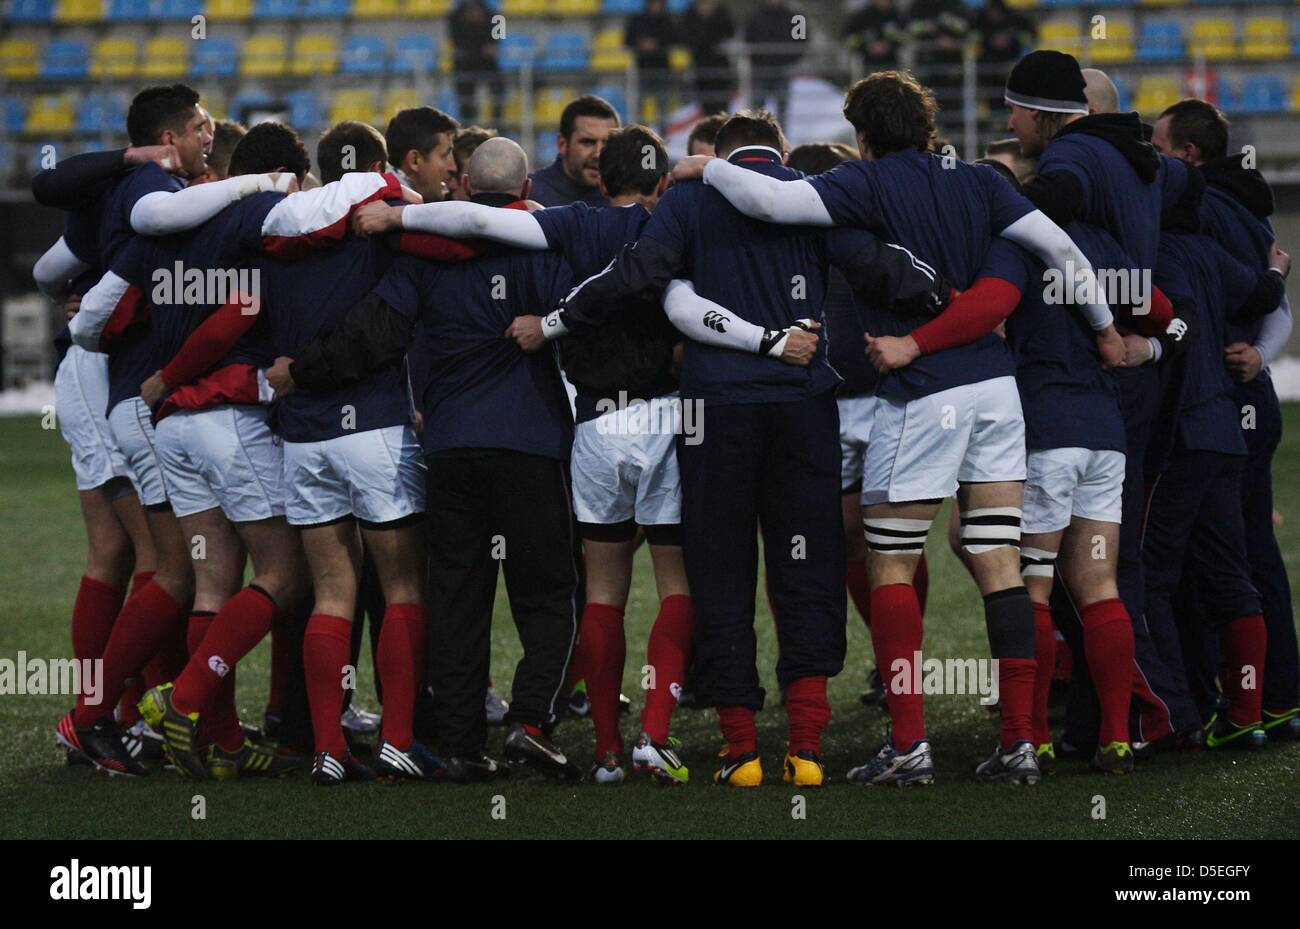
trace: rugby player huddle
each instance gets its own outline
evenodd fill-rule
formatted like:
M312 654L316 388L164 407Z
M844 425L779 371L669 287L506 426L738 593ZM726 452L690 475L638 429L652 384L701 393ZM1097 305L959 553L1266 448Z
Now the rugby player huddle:
M847 591L870 630L878 673L867 696L890 716L885 742L846 775L860 785L933 783L922 693L906 684L922 652L926 539L943 499L957 498L950 542L982 594L1001 713L997 747L974 771L980 779L1035 784L1066 751L1117 774L1155 750L1250 746L1300 735L1296 640L1285 573L1273 534L1268 471L1281 420L1267 369L1291 331L1283 284L1291 261L1272 241L1269 188L1244 155L1227 155L1227 122L1210 104L1183 100L1148 129L1118 108L1113 84L1067 55L1043 50L1021 60L1005 88L1015 144L968 165L935 142L933 95L904 72L877 72L849 89L843 109L859 146L787 146L778 123L762 111L710 119L672 170L661 139L588 96L565 109L554 164L532 175L519 145L422 107L396 115L385 134L355 121L329 128L317 146L318 187L297 134L279 123L213 125L193 91L181 85L143 90L128 113L129 149L71 157L35 179L37 199L68 210L66 232L35 269L43 290L67 302L70 340L56 377L59 420L71 447L91 548L72 618L76 658L103 658L103 700L78 703L56 730L70 757L114 774L143 775L152 756L195 778L279 774L309 764L316 785L371 779L477 781L528 768L561 780L623 781L624 619L637 547L649 547L660 604L645 649L645 701L630 766L668 786L690 780L669 724L680 699L716 708L725 745L713 781L741 788L763 783L754 714L763 707L753 630L760 538L780 654L776 669L789 722L783 781L821 786L828 678L844 669ZM361 603L370 615L383 724L369 765L354 757L342 719L354 683ZM503 714L487 673L498 565L523 647L513 682L500 763L486 752L489 717ZM274 642L266 732L242 725L233 701L237 663L270 631ZM595 763L580 767L551 741L556 722L571 709L592 716ZM1046 712L1059 650L1072 654L1066 727L1054 742ZM296 690L303 696L299 724L285 725Z

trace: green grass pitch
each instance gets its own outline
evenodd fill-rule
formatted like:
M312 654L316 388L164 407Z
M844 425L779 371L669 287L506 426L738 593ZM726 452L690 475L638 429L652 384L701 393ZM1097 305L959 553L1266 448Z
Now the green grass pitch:
M1300 827L1300 745L1271 745L1255 755L1225 754L1157 758L1126 779L1093 774L1082 764L1063 762L1056 776L1031 789L975 783L969 760L990 749L996 726L972 696L931 696L926 704L939 777L932 789L866 790L844 783L843 774L877 746L884 730L884 715L857 702L871 654L866 632L850 606L847 670L830 683L834 714L823 744L831 785L803 793L802 819L794 790L779 783L786 717L775 701L775 647L770 616L761 595L757 623L762 670L770 706L758 717L766 784L755 792L720 789L708 783L719 738L714 711L679 711L674 723L694 779L687 788L670 791L636 780L616 789L520 781L481 786L425 785L350 785L331 791L315 791L301 774L279 782L191 783L163 771L138 781L111 779L65 765L51 731L71 700L61 696L1 695L0 836L7 838L341 838L523 837L606 838L975 838L998 837L1173 838L1294 837ZM38 417L0 418L0 657L70 657L69 616L85 553L83 533L66 446L56 430L44 430ZM938 657L982 656L987 652L978 595L936 531L930 544L931 582L925 653ZM1300 406L1286 407L1287 435L1274 465L1277 508L1287 517L1278 534L1291 567L1300 559ZM646 635L656 604L648 558L641 554L627 614L628 658L624 687L636 706ZM268 682L269 642L262 643L241 666L239 704L246 719L259 720ZM519 645L501 593L493 633L493 674L506 695ZM562 747L585 763L592 746L589 722L564 722L556 735ZM357 703L376 709L368 658L362 660ZM196 795L204 797L206 818L193 818ZM1105 798L1105 819L1094 818L1098 798ZM499 730L495 730L488 749L499 756ZM624 738L633 738L635 722L625 717Z

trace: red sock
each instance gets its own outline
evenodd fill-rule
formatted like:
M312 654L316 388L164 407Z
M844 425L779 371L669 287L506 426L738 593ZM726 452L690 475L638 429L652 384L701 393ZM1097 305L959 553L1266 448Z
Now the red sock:
M181 621L185 608L152 579L127 599L118 615L103 653L101 702L93 706L85 703L80 695L73 722L79 727L88 727L111 713L118 702L129 678L134 677L157 648L160 640L172 625Z
M202 642L175 683L173 705L181 712L203 711L207 703L215 696L222 678L266 636L278 609L269 595L256 586L249 586L242 589L229 600L215 616Z
M243 746L245 736L241 727L235 700L236 667L231 667L228 674L222 679L208 706L202 721L208 738L225 751L236 752Z
M1054 678L1067 682L1071 680L1072 666L1072 651L1058 630L1054 635L1056 644L1055 653L1055 665Z
M132 577L131 594L133 594L144 587L155 575L156 571L151 570L134 573Z
M1229 720L1240 727L1262 720L1262 687L1267 648L1267 633L1263 618L1259 613L1237 618L1223 627L1221 634L1221 646L1227 666L1224 691L1231 701L1228 713ZM1242 686L1248 673L1252 687ZM1233 681L1231 686L1226 685L1226 681Z
M846 560L845 581L850 596L865 625L870 629L871 620L870 603L871 596L869 578L865 561Z
M305 672L316 752L326 751L339 758L348 752L342 729L341 719L344 697L342 670L350 662L351 622L345 618L323 614L314 614L309 619L303 646Z
M164 635L158 649L145 665L142 674L143 685L146 690L162 684L174 681L184 669L189 657L189 651L187 643L188 629L188 622L182 623L178 622L173 624Z
M584 679L584 674L582 658L583 653L581 635L571 657L566 687L571 693ZM490 677L488 686L493 686Z
M922 551L914 574L913 585L915 589L920 612L924 617L928 596L928 563L924 551Z
M1129 711L1131 699L1135 649L1131 620L1121 599L1112 598L1087 605L1082 611L1085 657L1094 682L1100 706L1099 742L1103 746L1116 741L1129 742Z
M678 701L693 645L693 608L691 598L686 595L671 595L661 600L660 609L649 635L647 650L647 663L655 672L655 685L646 692L646 702L642 715L642 729L655 743L664 744L668 741L670 718Z
M267 702L267 712L278 713L282 707L284 691L290 670L292 651L289 644L292 633L292 616L286 611L277 611L271 630L271 668L270 687Z
M999 698L1001 714L1000 741L1004 750L1009 749L1019 741L1033 740L1032 718L1037 662L1032 658L1002 658L998 660L999 684Z
M757 742L754 710L749 708L737 706L718 707L719 724L728 748L728 759L734 761L744 754L757 751Z
M890 684L896 673L894 661L905 661L906 679L910 682L913 678L913 664L922 644L923 631L920 608L915 589L910 584L893 584L876 587L871 595L872 641L877 666L888 690L888 708L891 718L893 746L901 752L913 743L925 737L923 694L919 693L895 693Z
M80 581L72 613L72 641L74 657L79 660L101 658L107 644L116 618L123 604L124 592L120 589L84 575Z
M418 603L388 604L383 615L377 654L377 663L383 697L382 737L404 752L409 748L413 738L413 717L419 679L417 672L423 661L426 633L426 618L423 606Z
M146 688L143 681L139 676L129 679L117 706L117 722L122 729L129 730L141 718L138 707L138 702L142 698Z
M1036 746L1051 742L1048 720L1048 701L1055 665L1056 646L1054 625L1052 621L1050 607L1046 604L1034 603L1035 637L1035 660L1036 664L1033 696L1032 737Z
M619 731L619 715L618 696L625 664L626 648L624 629L624 608L616 606L588 601L583 612L580 636L591 717L595 730L597 758L601 758L608 752L622 753L623 747Z
M811 676L792 680L786 690L786 705L788 716L788 749L791 756L805 750L821 753L820 736L831 718L831 709L827 697L827 678L823 676Z
M199 648L216 614L208 611L192 611L189 615L186 626L186 651L191 655ZM211 726L209 720L205 715L200 721L197 743L199 747L204 749L212 741L210 732Z

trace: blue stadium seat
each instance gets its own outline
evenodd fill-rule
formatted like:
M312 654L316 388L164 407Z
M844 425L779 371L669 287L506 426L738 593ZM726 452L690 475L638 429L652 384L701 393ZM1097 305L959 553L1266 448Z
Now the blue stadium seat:
M1165 61L1182 59L1185 55L1185 36L1182 24L1171 20L1147 20L1142 23L1141 30L1136 43L1137 59L1141 61Z
M582 32L554 31L547 36L546 44L538 60L538 69L550 71L579 70L586 68L589 58L588 37Z
M592 90L591 93L604 99L611 105L623 120L629 120L633 117L629 116L625 92L622 87L615 85L602 85Z
M692 4L693 0L668 0L667 4L667 8L670 13L679 14L684 13Z
M1132 111L1132 91L1128 80L1122 77L1112 75L1113 80L1116 87L1118 99L1118 108L1121 113Z
M254 18L259 19L290 19L299 17L301 13L299 0L256 0L254 8Z
M360 74L371 74L382 73L386 66L386 52L384 40L376 35L350 35L344 43L340 63L341 73Z
M266 92L258 90L245 90L237 93L229 100L228 107L229 117L243 122L246 111L256 109L265 109L277 102L277 98Z
M509 34L501 40L501 46L498 52L498 64L501 71L518 71L525 62L533 60L536 52L536 45L534 37L530 34Z
M307 18L340 18L349 16L351 6L351 0L302 0L302 15Z
M13 95L7 95L0 99L0 112L4 133L8 135L15 136L22 132L26 119L26 102L24 98Z
M46 44L42 56L40 76L44 78L59 79L80 79L87 77L90 54L88 45L85 41L74 39L51 39Z
M634 14L643 12L645 7L645 0L603 0L602 7L602 13L610 15Z
M159 0L158 19L166 21L191 21L193 17L202 13L203 0Z
M412 33L400 36L394 41L393 70L400 73L424 72L433 73L437 71L439 60L439 48L433 36L427 33Z
M229 77L235 75L237 69L238 57L234 41L230 38L213 36L195 44L191 62L191 75L199 77Z
M53 0L13 0L9 12L9 19L14 22L48 22L52 19L54 4Z
M110 93L96 93L87 95L83 100L77 116L76 130L77 134L96 135L119 132L126 121L126 107L121 97Z
M111 0L106 18L110 21L147 21L156 17L153 0Z
M454 91L450 88L444 88L437 93L432 105L436 108L458 120L460 119L459 104L458 98Z
M1252 75L1244 78L1234 99L1225 107L1231 112L1257 114L1284 112L1287 108L1288 96L1286 84L1281 77L1274 75Z
M299 131L304 133L325 125L325 111L320 98L314 90L306 89L285 93L285 100L289 106L289 123Z

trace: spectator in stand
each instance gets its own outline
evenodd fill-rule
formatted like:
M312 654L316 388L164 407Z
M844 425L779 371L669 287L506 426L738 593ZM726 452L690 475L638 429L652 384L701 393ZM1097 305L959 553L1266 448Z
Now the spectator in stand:
M745 36L747 43L759 49L751 52L754 106L766 107L770 99L775 102L774 112L779 119L784 119L789 85L789 68L802 57L806 47L807 33L807 19L789 8L784 0L767 0L753 12L747 25Z
M942 108L954 108L960 100L962 53L965 39L970 29L962 0L914 0L908 11L906 23L908 31L917 43L916 59L918 79L932 88Z
M979 86L995 87L998 91L989 98L990 109L996 109L1002 101L1002 91L1012 66L1031 45L1034 35L1034 27L1031 20L1018 11L1007 7L1005 0L987 0L972 16L971 26L980 36L979 57Z
M847 45L850 51L861 54L866 72L892 69L898 67L900 46L906 37L904 19L894 0L870 0L867 4L851 15L845 27Z
M450 32L454 53L455 83L460 117L468 121L478 116L490 121L493 113L493 100L501 96L502 88L497 59L498 37L493 32L492 13L484 0L462 0L450 16ZM475 113L477 91L480 83L487 83L489 91L486 113Z
M657 100L659 119L663 118L668 108L667 100L670 81L668 48L679 43L677 26L666 6L666 0L647 0L645 10L629 18L625 32L624 44L636 55L641 93Z
M702 119L693 126L688 137L687 148L688 155L715 155L714 143L719 130L729 117L726 112L718 112Z
M731 61L719 46L735 34L735 27L729 11L719 0L696 0L683 16L682 36L693 57L694 87L697 101L706 112L728 109L732 92L733 80Z

